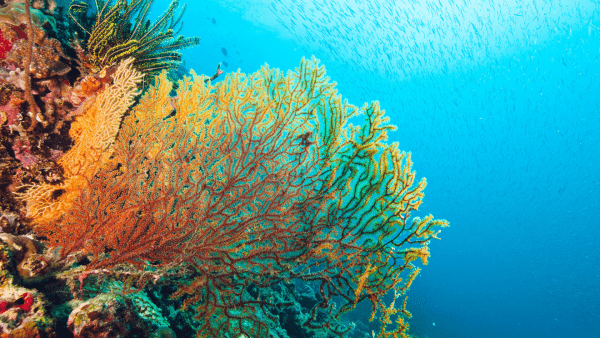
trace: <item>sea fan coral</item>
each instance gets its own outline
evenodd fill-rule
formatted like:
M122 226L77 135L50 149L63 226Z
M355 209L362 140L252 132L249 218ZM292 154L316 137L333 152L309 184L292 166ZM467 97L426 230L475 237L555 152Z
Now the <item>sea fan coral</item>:
M73 198L77 196L82 183L93 176L105 159L111 155L111 145L114 141L123 115L133 103L133 99L139 92L137 87L144 76L132 68L133 59L128 59L121 62L113 77L113 83L101 92L97 97L93 97L84 105L85 113L77 118L71 127L70 134L76 144L58 161L65 171L66 182L60 185L46 184L22 186L28 190L19 196L23 200L27 201L28 215L40 219L56 219L64 209L68 209ZM63 197L57 200L58 195Z
M334 320L363 300L371 301L374 314L380 310L387 321L392 314L398 316L399 333L408 327L402 318L410 314L385 306L380 299L391 290L402 296L420 271L411 262L420 257L425 264L429 255L427 244L447 222L430 217L410 219L410 212L419 209L426 181L415 184L415 173L411 171L410 156L385 143L387 132L393 129L376 101L359 109L342 100L316 60L303 60L296 71L285 74L265 66L253 75L230 74L216 86L195 75L180 82L175 100L169 96L172 86L164 72L123 122L118 138L94 136L93 131L112 108L108 96L99 97L89 123L83 123L76 139L83 144L67 153L61 163L79 179L69 195L40 195L33 187L28 194L28 207L37 224L36 231L46 237L51 245L61 249L62 258L74 252L85 252L91 261L87 269L104 269L128 262L143 270L150 265L163 268L186 266L198 273L192 284L180 287L173 297L182 298L184 309L193 308L202 322L198 334L214 337L237 334L266 338L269 331L263 316L272 317L271 311L290 305L283 301L260 298L261 290L284 281L298 280L318 283L320 300L302 325L314 329L327 329L341 336L350 329L337 326ZM347 126L348 119L363 114L364 126ZM84 138L106 139L97 146L88 145Z

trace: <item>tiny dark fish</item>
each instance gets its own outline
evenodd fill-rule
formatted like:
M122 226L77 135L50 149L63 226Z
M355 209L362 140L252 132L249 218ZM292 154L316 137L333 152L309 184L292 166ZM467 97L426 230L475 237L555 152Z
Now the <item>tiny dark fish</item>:
M223 63L224 67L228 67L228 63L225 61L221 62Z
M222 52L222 54L226 57L228 56L228 52L227 51L223 46L221 50Z
M214 18L213 17L211 21L212 23L212 24L216 25L216 19Z

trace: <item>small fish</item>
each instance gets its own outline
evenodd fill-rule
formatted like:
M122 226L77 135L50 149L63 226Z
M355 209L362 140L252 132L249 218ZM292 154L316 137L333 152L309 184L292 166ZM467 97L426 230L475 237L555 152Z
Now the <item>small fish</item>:
M228 56L228 54L227 50L223 47L221 49L222 54L226 57Z

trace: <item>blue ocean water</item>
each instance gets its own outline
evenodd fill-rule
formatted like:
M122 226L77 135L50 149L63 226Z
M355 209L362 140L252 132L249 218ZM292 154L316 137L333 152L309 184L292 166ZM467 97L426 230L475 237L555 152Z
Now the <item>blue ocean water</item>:
M600 337L600 76L600 1L526 0L512 1L430 0L217 0L188 2L182 34L202 37L200 45L184 52L186 67L211 76L220 61L224 71L254 72L265 63L285 70L297 67L302 56L317 56L343 96L356 105L378 99L399 131L390 134L390 142L397 141L401 150L410 151L418 176L428 180L422 212L449 220L451 225L440 234L441 240L430 244L432 257L409 291L408 309L414 314L410 329L420 337ZM159 0L153 8L159 14L171 1Z

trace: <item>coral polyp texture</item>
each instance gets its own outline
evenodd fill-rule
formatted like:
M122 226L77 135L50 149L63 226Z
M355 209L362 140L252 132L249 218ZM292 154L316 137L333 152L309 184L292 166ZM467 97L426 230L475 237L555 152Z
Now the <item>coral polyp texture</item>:
M54 1L36 1L30 9L21 1L7 2L0 10L0 108L1 134L0 199L0 256L0 287L0 302L2 306L0 334L52 336L54 330L76 336L105 336L142 337L165 335L189 336L190 329L199 337L285 337L285 327L301 335L350 336L354 326L341 317L363 302L371 304L371 320L379 319L377 337L408 337L407 291L430 256L429 245L448 221L412 215L422 203L426 180L417 181L409 153L400 151L397 143L387 143L388 132L396 130L376 101L357 107L343 99L317 59L302 59L298 68L286 73L265 65L253 74L230 72L221 82L193 72L174 83L166 73L180 58L176 50L198 43L197 38L174 37L181 18L173 14L179 3L175 0L153 25L146 19L152 0L94 2L97 12L89 17L87 2L73 1L67 11L70 21L54 13ZM67 43L57 27L77 27L81 34ZM385 296L395 297L388 305L382 300Z

